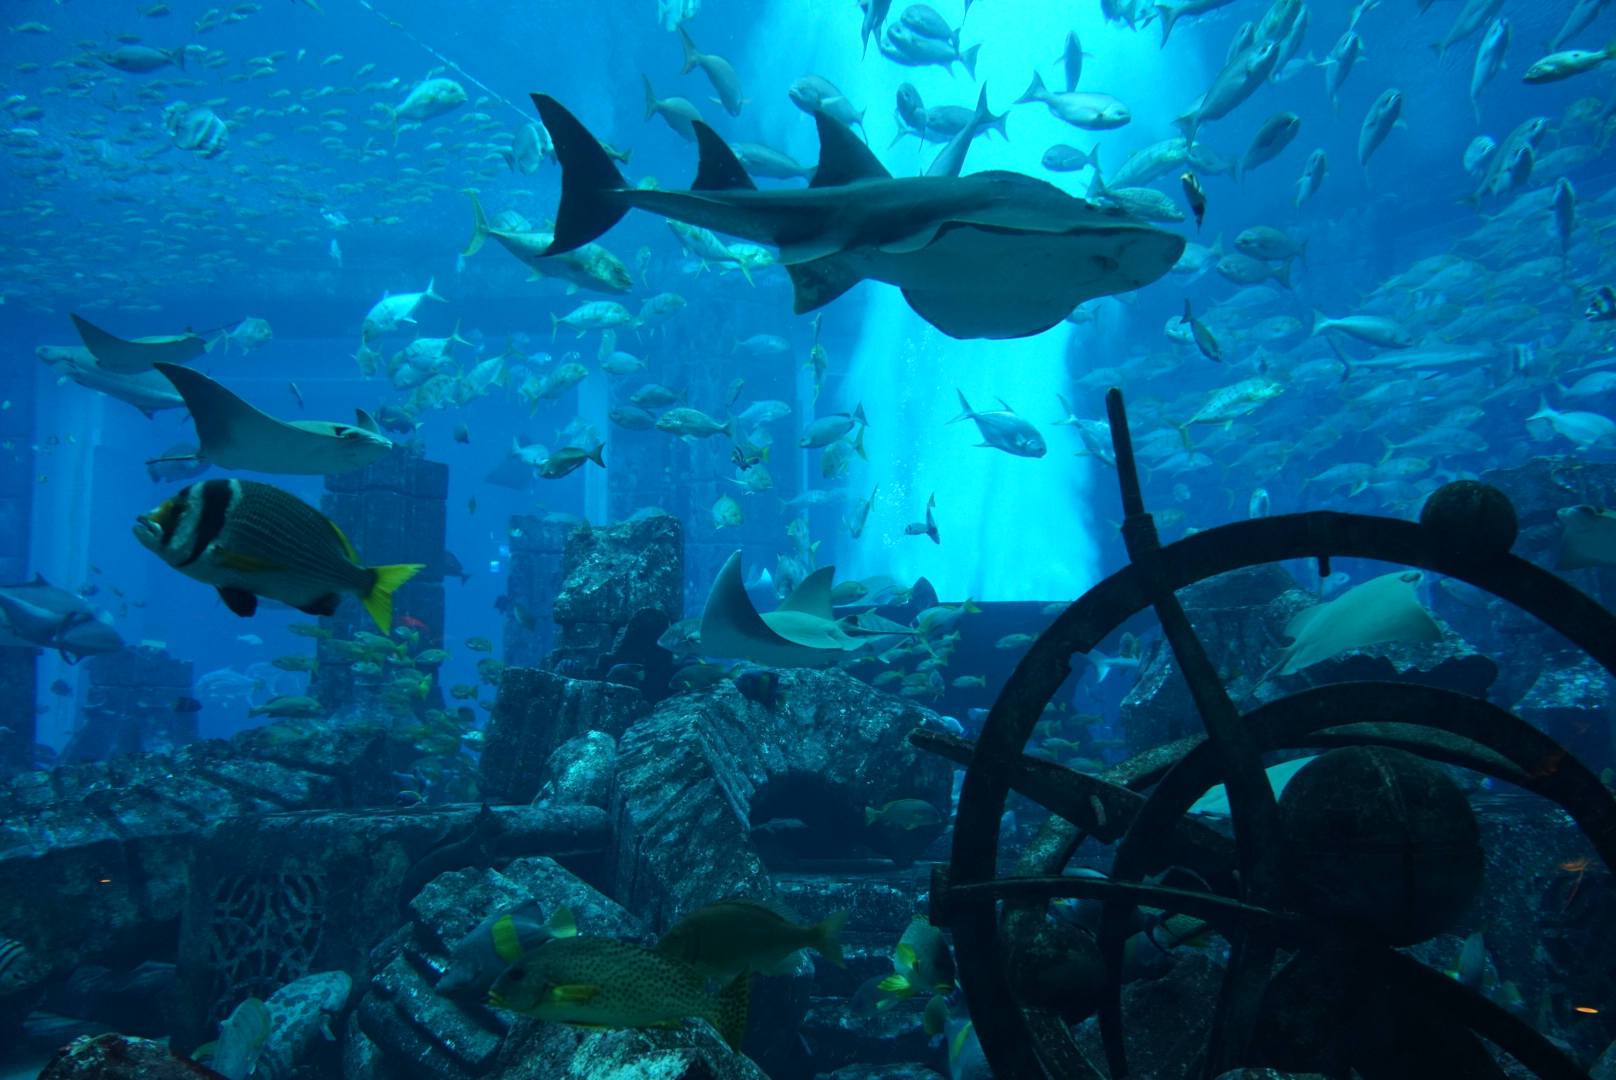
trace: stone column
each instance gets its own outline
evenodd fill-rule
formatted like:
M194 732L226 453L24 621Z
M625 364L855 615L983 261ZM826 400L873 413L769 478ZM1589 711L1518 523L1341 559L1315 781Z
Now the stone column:
M513 515L510 520L509 535L510 563L506 589L507 602L502 643L502 660L507 667L541 668L555 643L556 631L553 615L554 602L563 582L566 538L572 526L527 515Z
M448 465L426 460L399 447L383 459L366 468L324 478L327 490L321 501L321 509L346 535L366 566L419 562L426 567L394 593L393 627L408 626L420 631L422 649L443 647L445 629L444 567ZM323 666L312 690L323 704L335 710L353 699L352 678L346 667ZM339 637L351 637L356 630L378 631L357 599L346 596L335 615L321 619ZM441 691L434 685L433 702L441 706Z
M92 657L86 662L90 677L89 700L83 710L83 722L61 754L61 763L103 760L117 755L143 752L169 754L197 740L197 713L186 707L193 687L193 661L172 658L165 649L137 645L114 653Z
M34 441L34 382L40 364L16 351L0 364L0 438L0 582L15 583L30 579L29 543L35 468L31 446ZM33 767L33 747L35 740L36 659L39 650L27 648L0 648L0 780Z

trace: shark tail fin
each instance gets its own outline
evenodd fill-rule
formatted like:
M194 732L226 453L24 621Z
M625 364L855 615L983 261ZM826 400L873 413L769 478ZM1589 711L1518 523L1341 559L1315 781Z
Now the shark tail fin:
M474 231L473 236L461 254L466 257L472 255L479 251L489 234L486 218L475 192L468 191L474 215Z
M548 95L533 94L532 99L544 125L551 135L562 170L562 193L552 242L546 254L559 254L574 250L602 235L623 217L628 208L608 200L604 193L626 186L623 178L599 142L570 112Z

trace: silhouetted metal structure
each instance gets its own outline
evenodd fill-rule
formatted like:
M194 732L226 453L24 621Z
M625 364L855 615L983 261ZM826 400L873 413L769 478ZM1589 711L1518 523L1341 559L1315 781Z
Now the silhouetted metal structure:
M1553 800L1571 816L1608 867L1616 867L1616 800L1589 769L1542 731L1483 699L1427 686L1385 682L1337 683L1290 695L1241 715L1229 699L1174 591L1246 565L1315 557L1324 576L1331 557L1367 558L1417 567L1460 579L1529 611L1616 674L1616 616L1557 576L1510 553L1517 534L1514 508L1500 491L1474 481L1451 483L1431 495L1418 522L1324 511L1250 520L1197 532L1163 548L1142 499L1121 391L1112 388L1106 400L1126 518L1122 528L1131 563L1077 599L1030 648L995 703L977 742L917 730L911 740L968 766L958 805L951 865L934 874L932 920L953 930L960 978L982 1046L999 1080L1099 1080L1100 1074L1069 1036L1072 1013L1019 989L1007 955L1020 955L1046 924L1045 904L1060 896L1104 901L1098 948L1105 965L1086 1016L1097 1010L1111 1077L1129 1076L1121 1001L1122 951L1140 903L1209 921L1233 946L1198 1071L1205 1079L1244 1065L1345 1074L1350 1065L1369 1079L1419 1074L1457 1078L1503 1076L1476 1036L1492 1041L1546 1080L1586 1080L1587 1074L1525 1020L1391 947L1406 942L1299 903L1296 848L1264 772L1260 754L1285 748L1385 747L1485 773ZM1087 652L1146 606L1154 608L1205 725L1207 733L1149 750L1096 778L1020 752L1070 669L1071 654ZM1056 813L1022 858L1017 877L996 876L999 823L1011 788ZM1367 996L1382 1003L1393 1027L1420 1035L1416 1045L1398 1044L1395 1064L1366 1060L1346 1028L1357 1013L1332 1006ZM1463 893L1473 860L1460 846L1420 848L1414 873ZM1083 838L1118 844L1109 881L1059 876ZM1219 781L1227 785L1235 840L1185 815L1195 800ZM1188 867L1208 884L1209 892L1152 886L1144 879L1168 866ZM1283 970L1272 972L1278 950L1296 950Z

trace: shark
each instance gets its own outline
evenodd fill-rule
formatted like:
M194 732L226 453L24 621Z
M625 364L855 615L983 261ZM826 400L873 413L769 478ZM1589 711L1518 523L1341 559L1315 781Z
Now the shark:
M133 375L150 370L159 362L185 364L206 352L207 341L203 336L188 331L179 335L155 336L125 340L117 337L88 322L76 314L71 314L72 321L89 353L98 361L102 370L115 375Z
M86 656L118 652L124 647L124 642L105 615L80 598L36 576L31 582L0 587L0 647L34 647L57 650L65 662L74 663Z
M194 420L200 447L195 457L228 470L250 470L272 474L327 475L343 473L370 465L391 451L393 443L382 434L375 420L362 409L356 409L356 425L324 421L282 421L257 409L206 375L178 365L159 362L155 365L181 395Z
M562 254L599 238L634 208L776 248L793 285L795 313L818 310L867 278L895 285L919 317L957 339L1004 339L1035 335L1056 326L1078 305L1093 298L1136 290L1165 276L1184 251L1184 237L1140 220L1119 207L1100 207L1036 178L1009 171L894 178L851 129L822 110L814 112L821 146L819 163L808 188L758 190L730 147L702 121L692 121L699 150L698 172L689 190L638 189L627 184L600 143L571 112L549 95L532 94L532 100L555 145L562 170L562 191L549 256Z
M117 374L104 370L100 363L88 349L77 346L42 346L36 349L36 355L58 375L87 388L129 403L151 419L157 411L184 407L183 400L160 374L153 370L130 375Z
M699 636L700 652L706 656L744 658L761 665L776 667L824 667L871 643L871 639L893 634L887 626L868 630L852 618L836 619L830 596L835 567L823 567L808 575L775 611L759 614L746 591L741 570L741 551L732 554L716 577L701 618ZM904 628L898 633L913 633Z

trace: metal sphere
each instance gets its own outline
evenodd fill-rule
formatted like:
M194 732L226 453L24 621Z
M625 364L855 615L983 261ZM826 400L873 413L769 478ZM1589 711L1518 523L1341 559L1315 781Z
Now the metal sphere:
M1485 861L1477 820L1463 793L1444 772L1413 753L1387 747L1365 746L1332 750L1300 770L1286 787L1279 805L1290 897L1299 910L1395 947L1421 942L1451 927L1479 893Z

